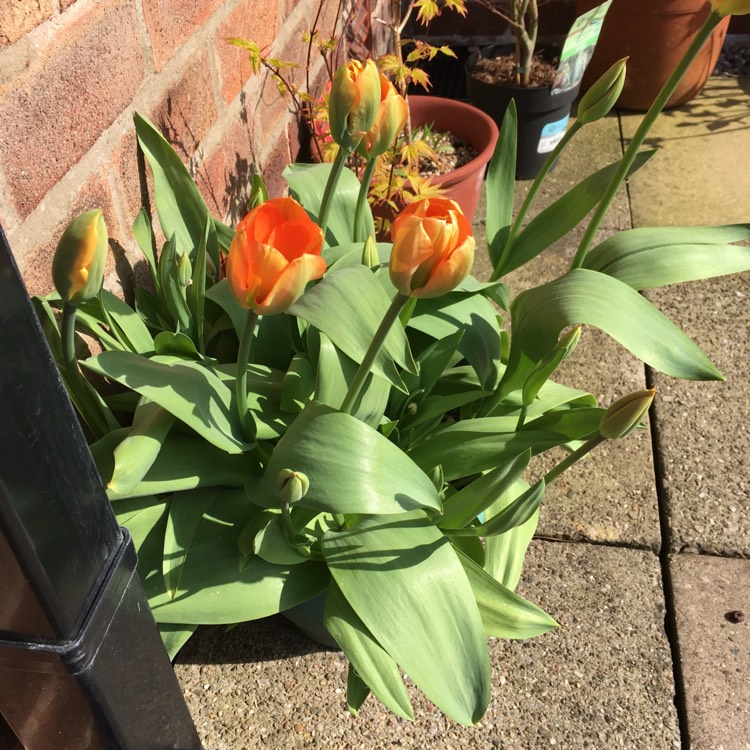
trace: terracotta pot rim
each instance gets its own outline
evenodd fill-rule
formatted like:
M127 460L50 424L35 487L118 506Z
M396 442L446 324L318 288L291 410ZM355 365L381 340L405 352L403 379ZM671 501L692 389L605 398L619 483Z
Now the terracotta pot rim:
M480 153L472 161L451 172L432 178L433 184L443 187L448 187L474 174L485 167L492 157L500 131L492 118L472 105L448 98L420 95L409 95L410 109L413 105L436 108L435 122L438 129L451 129L446 125L438 124L445 119L446 112L457 113L468 122L474 122L469 134L455 133L465 139ZM429 116L420 120L417 124L431 121Z

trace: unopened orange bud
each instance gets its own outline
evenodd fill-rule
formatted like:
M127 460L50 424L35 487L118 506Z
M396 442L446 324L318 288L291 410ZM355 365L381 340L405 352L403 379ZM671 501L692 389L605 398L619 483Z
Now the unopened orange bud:
M408 107L406 102L386 76L380 73L380 105L374 123L364 136L357 149L362 156L371 159L381 155L391 147L397 135L402 131L406 124L408 115Z
M627 395L612 404L605 412L600 423L599 433L606 439L617 439L625 436L636 429L647 412L655 396L656 390L652 388L647 390L640 390Z
M88 211L73 219L59 240L52 262L52 276L55 287L63 301L76 305L93 298L98 294L102 286L108 241L107 229L100 207Z
M338 68L333 78L329 99L329 124L332 138L341 147L349 152L353 151L373 125L379 109L381 97L380 75L373 60L368 60L364 65L357 61L352 61Z
M457 203L447 198L437 197L417 201L406 207L395 219L391 228L393 247L390 260L390 273L391 281L401 294L419 298L437 297L453 289L468 275L473 263L475 243L470 225Z

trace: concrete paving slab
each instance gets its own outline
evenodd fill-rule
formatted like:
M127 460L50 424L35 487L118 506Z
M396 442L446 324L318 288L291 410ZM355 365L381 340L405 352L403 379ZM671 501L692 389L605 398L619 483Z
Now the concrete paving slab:
M567 472L548 489L538 533L551 538L604 542L655 549L660 547L659 520L650 437L645 430L615 444L602 446L585 461ZM630 392L645 387L644 367L612 339L596 329L587 328L577 351L558 371L557 381L592 392L605 405ZM543 185L531 214L532 218L588 175L620 158L622 153L618 120L613 115L583 128L571 143ZM585 223L540 256L505 279L514 294L558 277L566 272L585 228ZM630 227L630 210L624 188L617 197L598 234L599 240ZM487 279L491 271L487 261L484 226L485 206L482 202L475 225L478 247L475 274ZM565 455L557 451L536 461L535 467L540 477ZM531 183L517 182L516 207L517 212Z
M280 617L244 624L226 633L223 628L202 628L179 656L176 669L199 732L208 750L303 748L498 748L502 750L535 750L548 747L596 750L614 748L680 748L669 647L663 630L664 607L658 558L648 551L540 541L533 542L519 592L554 615L562 627L544 636L527 642L490 641L494 696L482 723L470 729L454 724L411 689L416 719L412 724L390 715L371 695L355 720L345 710L346 661L341 654L316 648Z
M671 556L669 562L673 588L681 669L684 679L689 746L692 750L750 750L750 607L750 561L685 554ZM741 620L738 610L745 616Z
M750 338L750 275L746 274L655 290L647 296L705 350L726 377L727 383L686 383L657 374L654 379L659 393L654 407L658 426L657 446L662 457L667 510L671 520L671 550L687 549L721 554L750 555L750 495L747 478L747 463L750 458L750 386L747 342ZM663 150L630 181L630 195L634 226L721 224L750 221L746 197L750 192L750 149L746 148L750 121L750 80L713 77L702 94L686 106L664 114L653 129L651 141ZM624 137L631 137L641 116L622 115Z

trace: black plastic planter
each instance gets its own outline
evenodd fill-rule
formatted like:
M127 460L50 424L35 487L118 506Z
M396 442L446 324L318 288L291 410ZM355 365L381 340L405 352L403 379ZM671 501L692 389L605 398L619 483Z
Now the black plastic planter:
M99 750L105 748L135 750L200 750L200 743L135 571L136 557L128 536L117 524L77 420L0 227L0 505L0 744L13 750Z
M495 45L475 53L468 58L466 66L467 93L471 102L492 117L500 127L510 100L515 100L518 116L518 136L516 179L534 179L547 158L564 134L569 118L572 104L578 94L579 87L553 95L551 87L531 88L500 85L485 82L471 75L472 68L480 57L491 58L513 53L514 45Z

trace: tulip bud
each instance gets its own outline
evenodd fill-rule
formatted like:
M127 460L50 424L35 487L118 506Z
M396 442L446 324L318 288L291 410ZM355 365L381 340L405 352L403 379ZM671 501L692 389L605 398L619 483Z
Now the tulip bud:
M192 266L187 253L183 253L178 260L178 280L179 284L182 288L186 288L191 283L192 277Z
M376 117L372 126L363 137L357 148L358 153L368 159L372 159L381 155L391 147L397 135L402 131L406 124L408 116L408 106L405 100L396 90L392 84L384 74L380 74L380 102Z
M625 436L636 429L648 410L655 396L656 388L645 390L640 390L627 395L613 403L606 411L601 420L599 430L600 435L607 439L617 439Z
M470 225L457 203L447 198L437 197L416 201L407 206L392 223L391 232L393 243L390 261L390 279L401 294L418 298L429 298L439 296L454 289L469 273L473 262L475 243Z
M750 0L711 0L711 6L712 10L722 16L731 15L744 15L750 13Z
M276 492L279 499L283 504L290 505L300 501L308 492L310 484L308 477L303 472L296 472L290 469L282 469L279 473L276 484Z
M373 125L379 109L381 96L380 75L372 59L363 65L357 61L352 61L340 67L333 77L329 101L329 122L332 139L347 152L353 151Z
M55 287L63 302L67 302L76 305L93 298L99 293L102 285L107 252L108 240L107 229L101 209L97 208L88 211L73 219L59 240L52 263L52 275Z
M380 260L374 235L370 234L364 244L362 256L362 264L371 269L377 269L380 265Z
M615 105L622 91L625 82L627 57L625 57L615 63L597 80L581 98L578 106L577 119L581 124L587 124L603 118Z

